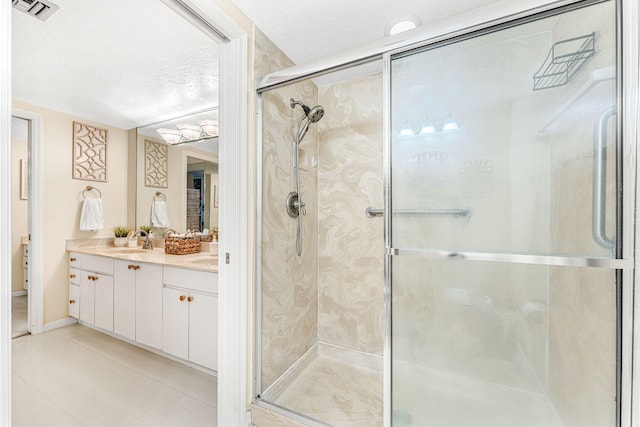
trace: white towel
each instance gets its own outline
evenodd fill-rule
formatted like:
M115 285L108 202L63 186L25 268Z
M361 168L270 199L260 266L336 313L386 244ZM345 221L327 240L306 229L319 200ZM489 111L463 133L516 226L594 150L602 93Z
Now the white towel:
M104 225L104 216L101 198L85 198L83 203L80 221L80 230L85 231L96 231L102 229Z
M166 202L163 200L154 200L152 204L151 215L151 221L153 226L156 227L165 228L170 226L167 209Z

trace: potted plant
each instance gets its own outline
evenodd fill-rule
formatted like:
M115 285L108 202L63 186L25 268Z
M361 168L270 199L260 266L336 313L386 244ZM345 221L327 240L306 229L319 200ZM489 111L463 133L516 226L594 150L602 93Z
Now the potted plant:
M127 227L123 226L117 226L112 229L115 237L114 238L114 246L118 247L122 247L126 245L127 243L127 237L130 231Z
M140 226L140 230L144 231L146 235L148 235L150 238L153 231L152 227L148 225L142 225L144 226Z

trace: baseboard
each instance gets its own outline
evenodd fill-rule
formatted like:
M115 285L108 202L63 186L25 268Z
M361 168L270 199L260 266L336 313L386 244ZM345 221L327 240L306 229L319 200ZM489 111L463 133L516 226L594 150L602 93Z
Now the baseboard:
M73 324L77 323L77 319L76 319L72 317L68 317L62 319L51 322L49 322L44 325L43 332L47 332L56 329L72 325Z
M27 290L22 290L18 291L13 291L12 293L12 297L23 296L23 295L27 295Z

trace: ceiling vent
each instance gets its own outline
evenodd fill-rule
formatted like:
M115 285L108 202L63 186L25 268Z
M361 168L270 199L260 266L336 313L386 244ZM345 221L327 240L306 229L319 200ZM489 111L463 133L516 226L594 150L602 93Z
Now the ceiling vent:
M36 0L12 0L12 4L14 8L30 15L37 18L42 21L46 21L53 13L59 9L58 6L48 1Z

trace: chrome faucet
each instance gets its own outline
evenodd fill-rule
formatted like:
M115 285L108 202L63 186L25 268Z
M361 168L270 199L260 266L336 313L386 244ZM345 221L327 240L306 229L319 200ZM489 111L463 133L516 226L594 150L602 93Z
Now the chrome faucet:
M142 230L139 230L134 233L134 237L136 237L141 233L146 237L145 240L142 245L142 249L151 250L153 250L153 246L148 233Z

